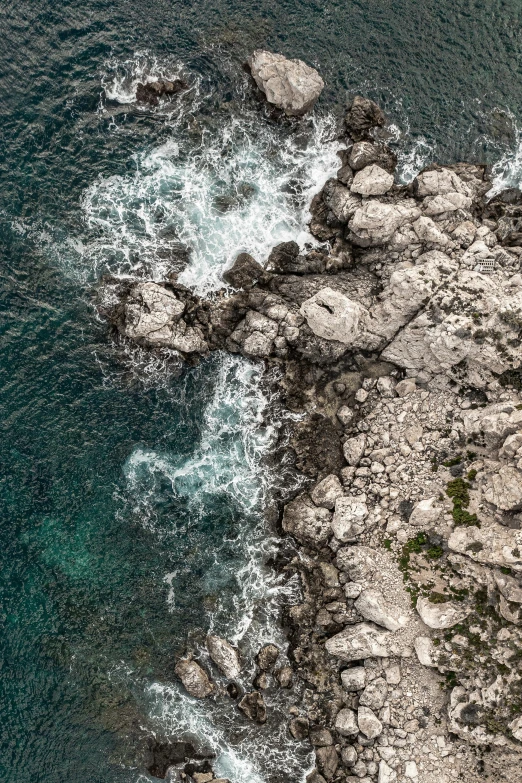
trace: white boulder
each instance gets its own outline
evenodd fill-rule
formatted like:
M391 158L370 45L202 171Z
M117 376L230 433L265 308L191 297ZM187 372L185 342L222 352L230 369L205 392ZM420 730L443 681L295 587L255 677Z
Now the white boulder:
M366 530L365 520L369 513L365 495L355 496L343 496L337 498L331 525L334 534L337 539L343 543L356 540Z
M326 286L304 302L301 306L300 311L313 333L322 338L337 341L346 345L358 346L360 336L363 330L368 310L359 303L339 292Z
M252 75L257 85L265 94L268 102L283 110L288 116L300 116L312 108L324 87L324 83L317 71L298 59L287 59L283 55L256 49L248 60Z
M449 601L444 603L437 604L430 602L428 598L422 597L418 597L416 607L418 612L425 625L434 629L444 629L452 627L467 617L470 613L471 609L464 606L453 603Z
M351 191L366 197L373 196L383 195L389 191L394 183L394 176L376 164L372 164L364 168L356 173L351 186Z
M354 605L357 610L365 619L375 623L391 631L395 631L407 625L408 621L407 617L399 614L396 607L391 606L380 591L374 588L369 588L361 592Z
M347 627L326 641L325 646L329 653L345 661L362 660L371 657L389 657L388 641L389 633L381 631L374 626L365 623L361 623L356 625Z

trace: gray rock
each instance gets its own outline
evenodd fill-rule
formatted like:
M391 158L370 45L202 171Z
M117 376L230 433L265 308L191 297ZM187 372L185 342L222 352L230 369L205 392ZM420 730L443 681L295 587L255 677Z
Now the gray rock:
M213 692L214 687L203 668L190 657L179 660L175 667L175 672L181 680L188 693L192 696L200 699L208 696Z
M257 664L260 670L265 672L270 671L278 659L280 652L278 647L274 644L268 643L261 648L256 657Z
M487 502L504 511L509 511L520 510L522 507L522 472L511 466L504 466L497 472L488 474L482 486L482 490L483 496Z
M387 764L387 762L383 760L379 761L378 783L395 783L397 780L397 774L395 770Z
M411 223L419 217L421 213L418 207L406 200L402 203L396 204L382 202L376 199L372 199L364 202L355 212L349 224L355 242L363 247L383 245L390 241L394 233L407 222Z
M338 568L347 573L350 579L355 582L359 582L372 577L377 570L377 564L375 558L375 551L368 547L358 546L347 546L339 549L337 553L336 560Z
M449 169L435 166L427 170L420 173L414 181L414 187L418 196L420 197L442 195L458 192L470 197L471 193L469 188L457 174Z
M252 75L257 85L265 94L268 102L283 110L288 116L300 116L312 108L323 89L324 82L315 69L310 67L300 60L294 59L290 60L281 55L256 49L248 60Z
M423 665L429 667L436 667L436 649L430 637L420 636L414 640L414 646L419 662Z
M317 545L324 543L332 533L331 526L331 514L327 509L316 506L306 492L285 506L282 523L283 530L292 535L302 542Z
M367 684L359 699L359 704L374 710L378 710L383 706L387 696L388 688L386 680L381 677L378 677Z
M337 221L344 224L347 223L361 204L361 198L355 194L347 187L334 179L329 179L324 187L322 193L323 202L330 211Z
M522 432L519 432L512 435L509 435L504 442L499 452L499 457L502 459L512 459L521 448L522 450Z
M361 623L346 628L326 641L325 645L328 652L344 661L362 660L371 657L389 657L389 635L387 631L382 632L374 626L365 623Z
M357 666L341 671L341 681L344 689L350 692L358 691L364 689L366 682L366 669L361 666Z
M247 718L259 724L265 724L267 717L265 703L262 694L257 691L251 691L253 692L246 693L238 704L239 709L244 713Z
M366 446L366 436L362 433L357 436L346 440L343 446L344 457L350 466L357 466L364 453Z
M438 522L442 513L442 509L437 504L437 496L432 496L432 497L419 501L414 508L409 519L409 524L426 529Z
M369 706L359 706L358 711L357 720L360 731L369 739L374 739L382 733L383 725L381 722Z
M359 728L356 719L355 712L349 708L343 708L338 712L335 722L335 729L341 736L346 737L358 734Z
M351 187L351 191L365 197L383 195L389 191L394 183L394 177L378 165L372 164L357 172L353 180Z
M337 498L335 505L335 511L331 523L331 527L336 538L341 542L356 541L359 537L366 529L365 521L369 513L365 500L366 500L366 495L356 496L342 496Z
M467 617L471 613L471 608L453 603L449 601L445 603L437 604L431 603L428 598L418 597L416 607L419 614L424 623L429 627L435 629L443 629L452 627Z
M252 256L247 253L240 253L235 260L231 268L230 268L223 273L223 278L225 282L237 289L249 289L258 280L264 277L264 269Z
M344 491L338 477L334 474L330 474L315 486L311 493L312 501L317 505L332 510L334 507L337 499L343 496Z
M349 107L345 116L345 127L354 140L359 140L367 137L370 130L376 127L383 127L385 123L385 117L384 113L377 104L370 100L360 96L356 96Z
M210 657L225 677L232 680L239 676L241 669L241 665L238 650L227 641L219 636L209 634L206 640L206 644Z
M361 591L360 595L355 602L355 608L365 619L375 623L391 631L395 631L406 626L408 622L408 618L400 614L396 607L390 606L388 601L386 601L382 593L376 589L372 588Z
M491 565L509 567L522 572L522 531L511 529L500 525L494 522L484 522L480 528L473 526L455 528L448 540L448 546L450 550L465 555L476 562Z
M300 311L313 333L321 338L339 342L347 346L354 346L359 344L359 339L364 329L365 320L367 316L367 310L359 303L350 299L342 293L326 286L316 294L305 301L301 306Z
M495 582L500 592L504 597L509 602L522 604L522 585L518 580L508 574L504 574L497 569L494 573Z
M316 749L316 759L318 767L320 771L327 781L333 778L337 770L339 763L339 759L338 754L334 746L328 746L326 747L321 747Z

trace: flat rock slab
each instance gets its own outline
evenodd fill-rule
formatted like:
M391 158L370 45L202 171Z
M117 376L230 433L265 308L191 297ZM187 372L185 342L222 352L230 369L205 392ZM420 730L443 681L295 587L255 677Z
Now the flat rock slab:
M354 626L350 626L326 641L325 647L329 653L345 661L361 660L372 657L389 657L389 633L381 631L375 627L365 623L361 623Z

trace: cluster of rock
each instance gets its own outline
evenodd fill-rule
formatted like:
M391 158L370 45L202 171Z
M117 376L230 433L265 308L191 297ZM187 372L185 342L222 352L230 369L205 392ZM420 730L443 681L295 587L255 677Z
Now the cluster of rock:
M301 414L290 437L297 468L310 479L310 487L285 505L280 525L295 544L284 559L283 571L300 576L304 600L284 610L294 675L301 684L289 713L289 730L295 739L312 742L318 765L309 782L475 781L484 774L497 781L518 781L522 733L522 465L522 277L520 270L522 197L511 192L487 201L489 186L484 167L465 164L428 167L407 186L394 183L395 154L378 138L385 116L373 102L357 96L347 112L340 170L312 201L310 230L322 244L304 254L293 241L275 247L264 264L243 253L223 276L228 288L203 301L175 282L112 283L117 303L106 311L121 336L151 348L169 347L191 362L211 350L224 349L280 367L279 386L287 406ZM280 57L255 52L250 63L255 80L273 103L296 115L314 103L323 82L302 98L299 65L293 82ZM188 657L175 669L189 692L198 697L211 696L215 687L199 664ZM259 662L254 691L238 694L238 706L247 717L262 723L269 708L262 696L264 667ZM222 674L234 683L240 663L235 650L223 640L208 641L208 652ZM292 671L286 669L279 684L292 688Z

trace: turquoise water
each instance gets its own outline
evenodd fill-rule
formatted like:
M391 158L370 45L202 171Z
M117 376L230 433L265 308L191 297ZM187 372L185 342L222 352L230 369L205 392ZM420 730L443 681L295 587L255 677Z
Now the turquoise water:
M277 241L296 236L305 241L305 203L335 167L334 127L348 93L361 90L379 100L390 113L405 179L429 160L484 159L495 165L499 181L516 182L520 173L518 115L522 97L520 24L522 7L518 1L421 3L407 0L368 3L240 2L86 2L82 4L20 3L4 8L1 44L0 333L0 570L1 670L0 775L4 783L109 783L145 780L147 737L199 733L220 758L221 768L235 783L297 779L309 761L305 750L294 749L273 724L257 735L240 722L237 735L226 729L232 709L225 703L195 705L177 690L173 667L189 636L196 647L209 626L250 646L267 636L267 620L276 610L279 585L262 567L262 502L273 480L264 461L276 434L264 418L267 400L259 384L259 368L217 356L179 375L164 355L154 361L112 343L93 306L93 284L105 272L158 278L174 268L172 231L193 250L184 281L204 291L219 285L219 270L244 248L260 257ZM300 128L273 125L252 97L241 63L252 49L261 45L302 57L320 69L328 83L314 117ZM137 111L127 103L139 74L170 75L187 75L192 87L170 110ZM233 204L232 210L219 210L223 198Z

